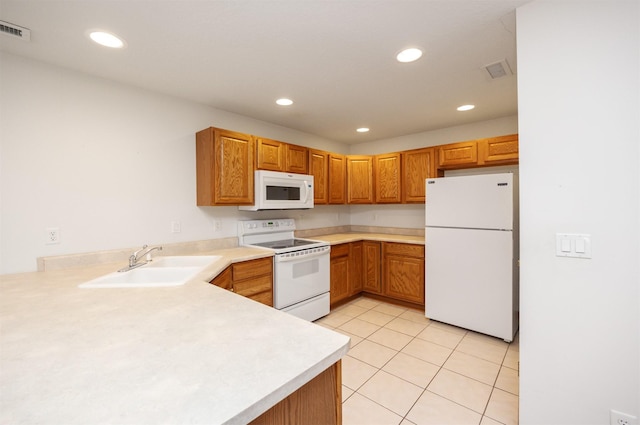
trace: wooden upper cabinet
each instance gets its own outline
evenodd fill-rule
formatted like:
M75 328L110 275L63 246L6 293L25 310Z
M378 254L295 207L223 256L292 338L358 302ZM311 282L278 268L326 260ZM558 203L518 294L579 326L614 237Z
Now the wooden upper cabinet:
M401 169L402 173L402 203L425 203L425 180L429 178L433 178L437 176L435 164L435 148L425 148L402 152L402 165Z
M462 168L477 165L478 161L478 154L477 143L474 139L473 141L468 141L444 145L438 147L438 167L443 168Z
M308 153L308 148L300 146L288 144L285 144L286 161L285 162L285 169L287 172L301 174L308 174L308 161L307 157Z
M258 138L256 143L257 147L257 169L304 174L308 172L307 156L308 148L289 144L274 140L262 138Z
M328 199L329 204L346 204L346 156L339 154L329 153L328 159L329 167L329 174L328 179L329 183L328 188L329 188Z
M261 138L257 138L257 168L260 169L276 171L286 171L286 144L278 141Z
M374 202L373 167L373 157L361 155L349 155L347 158L347 203L352 204L369 204Z
M479 159L479 163L484 165L517 164L519 159L519 155L518 134L509 135L478 140Z
M401 203L401 153L390 153L388 154L374 156L375 203Z
M314 177L314 204L327 204L329 197L329 153L324 151L309 149L308 156L308 173Z
M196 166L197 206L228 205L253 205L254 197L253 184L255 143L252 136L227 130L210 127L196 133Z

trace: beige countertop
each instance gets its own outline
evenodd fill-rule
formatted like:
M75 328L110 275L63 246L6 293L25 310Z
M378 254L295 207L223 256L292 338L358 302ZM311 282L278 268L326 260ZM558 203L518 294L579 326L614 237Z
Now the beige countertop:
M399 235L379 233L338 233L333 234L309 237L309 239L321 240L328 242L332 245L363 240L386 242L411 243L412 244L425 244L425 238L422 236L415 236Z
M169 423L244 424L258 416L344 356L350 340L345 336L206 283L232 262L271 256L270 251L239 247L200 253L223 256L183 286L156 288L78 288L78 284L117 270L123 264L113 263L71 269L0 276L0 423L77 424L117 423L122 424L146 424Z

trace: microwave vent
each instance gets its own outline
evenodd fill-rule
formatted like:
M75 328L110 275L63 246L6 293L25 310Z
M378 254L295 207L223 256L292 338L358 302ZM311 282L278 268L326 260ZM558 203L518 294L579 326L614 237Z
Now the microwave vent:
M0 33L4 34L8 36L19 38L26 41L30 41L30 35L31 31L29 29L4 21L0 21Z

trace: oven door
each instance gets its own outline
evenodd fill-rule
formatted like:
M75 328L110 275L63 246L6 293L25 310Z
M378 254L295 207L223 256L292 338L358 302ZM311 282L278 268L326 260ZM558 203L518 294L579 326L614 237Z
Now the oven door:
M330 275L329 250L298 256L275 255L274 260L274 308L282 309L297 303L304 301L321 294L329 292L330 288Z

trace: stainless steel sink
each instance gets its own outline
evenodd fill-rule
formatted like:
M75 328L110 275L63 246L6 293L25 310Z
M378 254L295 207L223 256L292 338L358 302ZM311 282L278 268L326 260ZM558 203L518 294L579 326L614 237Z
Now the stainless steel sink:
M174 256L172 257L160 257L140 267L123 272L114 272L97 278L79 285L80 288L112 288L135 287L156 287L179 286L184 284L205 268L222 257L218 256Z

